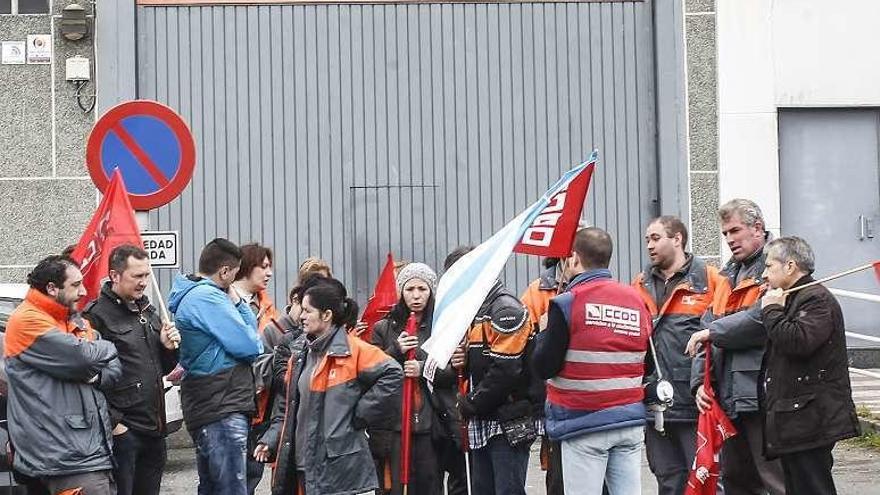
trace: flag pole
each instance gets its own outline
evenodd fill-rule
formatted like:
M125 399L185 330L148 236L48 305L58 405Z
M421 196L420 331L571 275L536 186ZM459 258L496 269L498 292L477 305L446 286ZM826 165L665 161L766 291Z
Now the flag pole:
M878 261L873 262L853 268L839 273L828 276L800 286L788 289L783 291L783 295L787 295L798 291L805 288L817 285L868 269L872 268Z
M161 317L164 325L172 321L169 313L161 293L152 265L150 265L150 279L155 298L159 308ZM179 346L178 342L173 342L173 347L177 350Z
M412 414L414 387L418 386L415 378L404 377L402 396L401 421L400 478L403 494L407 495L410 477L411 440ZM409 336L413 336L417 335L418 329L418 322L416 319L415 314L411 313L407 321L404 331ZM411 349L406 356L406 360L410 360L415 359L415 349Z
M471 473L470 466L468 425L465 419L461 418L460 434L465 464L465 469L467 489L468 495L471 495ZM468 391L469 381L465 381L462 370L458 368L457 373L457 382L460 396L466 396Z

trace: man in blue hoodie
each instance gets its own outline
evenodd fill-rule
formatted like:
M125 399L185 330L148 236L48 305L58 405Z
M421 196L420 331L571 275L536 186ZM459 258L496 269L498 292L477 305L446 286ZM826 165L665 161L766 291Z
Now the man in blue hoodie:
M184 419L196 445L199 480L198 495L246 495L246 452L250 418L255 409L255 391L251 363L263 350L258 334L256 318L247 303L242 300L231 286L240 267L242 254L238 246L225 239L219 238L207 243L200 256L198 272L189 276L177 275L168 299L181 337L180 364L187 371L181 383L181 396Z

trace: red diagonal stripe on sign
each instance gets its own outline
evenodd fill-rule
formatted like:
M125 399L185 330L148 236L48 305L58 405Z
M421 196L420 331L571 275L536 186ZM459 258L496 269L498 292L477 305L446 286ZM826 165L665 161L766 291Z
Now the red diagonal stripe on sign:
M161 187L168 186L169 180L161 170L119 122L110 129L117 135L124 145L134 156L141 164L154 181Z

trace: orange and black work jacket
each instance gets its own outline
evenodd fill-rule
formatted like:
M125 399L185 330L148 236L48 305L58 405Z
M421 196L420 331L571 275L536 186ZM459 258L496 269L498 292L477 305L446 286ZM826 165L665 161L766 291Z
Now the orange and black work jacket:
M711 304L716 287L723 282L720 277L717 268L708 265L701 259L692 256L683 270L683 276L660 307L656 299L658 279L652 274L654 269L650 265L632 282L651 313L653 321L653 340L657 356L651 374L646 378L650 382L657 380L659 370L663 377L671 383L674 389L673 406L665 411L665 420L672 422L695 422L699 414L691 390L691 358L683 352L692 334L702 329L701 318ZM653 422L653 412L648 411L648 420ZM650 354L647 360L652 361Z
M559 294L560 283L557 279L557 269L555 266L543 271L538 278L531 282L521 297L521 301L528 311L529 319L533 331L537 331L541 317L547 313L551 299Z
M714 388L724 411L734 419L739 413L758 412L758 379L767 336L762 321L760 302L764 281L761 277L765 266L764 249L760 249L741 263L731 259L720 272L722 280L714 294L711 309L704 314L701 326L710 330L710 340L715 348L712 353L712 374L716 384ZM691 386L694 393L703 380L704 356L702 350L692 362Z
M115 346L92 330L86 321L51 297L31 288L23 303L10 315L5 336L5 356L9 395L7 408L10 438L16 449L14 465L19 472L32 477L48 477L112 469L111 435L112 429L107 401L102 390L110 390L120 378L122 371Z
M270 325L272 320L278 320L280 316L274 304L268 294L267 290L262 290L254 294L250 302L250 306L257 317L257 325L258 331L261 335L269 324Z
M309 382L309 396L304 417L309 418L306 435L307 445L294 446L300 400L297 386L310 350L308 346L291 345L302 351L291 354L284 388L276 399L270 426L259 442L267 445L277 461L272 481L272 495L288 495L295 492L301 482L306 493L327 495L364 493L378 488L376 470L369 448L365 428L381 424L389 416L399 416L401 386L403 373L399 364L379 349L348 333L342 326L332 328L325 354L316 366ZM298 448L305 448L305 479L298 479L295 453Z
M263 349L264 353L259 356L253 364L256 393L256 407L252 422L253 426L264 425L269 418L272 407L272 390L273 386L272 379L273 371L272 366L274 345L279 337L278 322L279 314L267 291L262 290L253 294L249 304L257 319L257 326L258 332L264 344Z
M462 413L483 419L504 420L533 415L535 404L529 393L530 374L526 362L526 351L531 332L527 311L516 297L510 295L498 280L490 291L476 315L468 332L467 371L470 381L470 391L462 401Z

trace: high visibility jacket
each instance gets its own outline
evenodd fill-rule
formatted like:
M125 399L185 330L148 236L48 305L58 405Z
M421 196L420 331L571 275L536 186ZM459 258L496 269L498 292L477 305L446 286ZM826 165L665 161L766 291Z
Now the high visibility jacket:
M552 299L547 330L538 335L536 361L541 359L542 341L553 341L554 337L567 332L568 341L561 367L547 382L546 429L552 439L564 439L595 431L607 430L643 424L645 420L645 409L642 403L644 364L651 328L650 314L635 289L612 280L607 269L581 274L572 281L568 291ZM558 350L543 356L551 361L558 361Z

